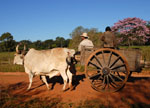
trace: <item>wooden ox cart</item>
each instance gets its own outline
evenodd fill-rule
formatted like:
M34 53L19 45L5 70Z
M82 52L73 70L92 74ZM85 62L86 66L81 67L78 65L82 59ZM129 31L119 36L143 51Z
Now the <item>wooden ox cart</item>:
M80 59L80 63L85 66L85 72L86 76L90 82L93 88L98 91L113 92L117 91L123 87L127 81L128 78L130 74L130 72L140 72L143 66L143 62L144 63L141 59L142 58L141 53L139 49L121 49L119 50L107 48L95 49L88 49L82 48L81 54L79 58L76 55L76 58Z

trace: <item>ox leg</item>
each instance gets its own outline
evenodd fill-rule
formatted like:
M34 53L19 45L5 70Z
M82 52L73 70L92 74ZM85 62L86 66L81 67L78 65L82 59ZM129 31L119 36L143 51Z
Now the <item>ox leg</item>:
M66 90L67 80L68 79L65 71L61 71L60 73L62 77L64 82L63 89L61 90L65 91Z
M32 84L33 74L30 73L29 76L29 85L27 89L28 91L30 89Z
M69 88L73 89L72 88L72 76L73 76L69 69L67 69L67 75L69 79Z
M41 76L43 81L46 85L49 91L49 89L50 89L48 84L47 81L46 76Z

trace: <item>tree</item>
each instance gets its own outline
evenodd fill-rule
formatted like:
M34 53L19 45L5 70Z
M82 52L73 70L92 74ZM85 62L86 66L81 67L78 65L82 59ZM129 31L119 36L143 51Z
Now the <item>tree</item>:
M150 34L146 35L149 37L148 42L147 40L146 45L150 45ZM150 21L147 21L147 25L146 25L150 32Z
M42 49L42 41L40 40L38 40L34 42L33 43L36 49Z
M13 35L12 37L11 33L7 32L5 33L3 33L0 38L0 41L9 41L13 40Z
M57 47L64 47L65 39L62 37L58 37L60 36L56 37L55 43Z
M120 42L122 42L127 43L130 47L131 43L132 45L135 44L145 44L146 40L147 42L149 37L146 35L150 34L150 30L148 29L146 25L146 21L143 20L139 18L133 17L135 18L126 18L117 22L117 24L116 22L112 28L113 31L119 34L120 34Z
M13 35L12 37L11 33L7 32L5 33L3 33L0 37L0 47L1 47L0 51L14 51L15 47L15 41L13 39Z
M22 43L22 45L20 45L19 49L22 50L24 49L24 45L26 45L26 50L30 49L28 48L33 48L34 47L31 41L29 40L20 40L22 41L15 43L17 44Z
M50 40L46 40L43 42L43 46L45 49L49 49L54 48L52 46L54 42L52 39L48 39Z
M69 44L71 39L66 39L63 46L65 47L69 47Z
M72 39L71 41L70 39L69 47L77 50L78 46L81 41L81 39L80 35L84 32L88 33L89 38L93 43L95 48L96 47L100 47L101 45L100 36L103 34L101 32L97 32L99 31L95 28L91 28L91 29L84 28L81 26L78 27L74 29L76 30L73 30L73 31L70 35Z
M102 41L100 39L101 34L102 36L102 32L98 32L98 29L96 28L91 28L90 30L89 28L88 34L89 38L93 43L95 48L96 46L98 48L102 46L101 43L102 45Z
M74 49L78 49L77 48L81 40L80 36L84 31L85 33L85 29L81 26L78 26L78 27L74 29L72 33L70 35L72 39L69 44L69 47Z

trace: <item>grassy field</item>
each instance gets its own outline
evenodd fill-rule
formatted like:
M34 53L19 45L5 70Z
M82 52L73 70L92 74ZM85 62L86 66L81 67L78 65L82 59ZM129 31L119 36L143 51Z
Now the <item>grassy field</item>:
M14 65L13 62L14 56L14 52L1 52L0 55L0 72L24 72L24 70L23 66L18 65ZM119 47L122 48L126 49L129 48L137 48L141 49L142 55L142 56L146 61L150 61L150 46L134 46L128 47L124 46L126 47ZM83 71L84 71L84 67L82 65L80 70Z
M18 65L14 65L13 62L14 56L14 52L3 52L1 53L0 54L0 72L24 72L24 70L23 66Z

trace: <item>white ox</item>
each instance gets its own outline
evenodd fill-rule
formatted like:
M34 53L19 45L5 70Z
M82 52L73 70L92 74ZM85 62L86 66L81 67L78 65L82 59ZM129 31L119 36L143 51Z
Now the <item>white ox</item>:
M36 50L32 48L27 52L27 54L21 53L20 54L18 49L19 45L18 44L16 48L16 53L14 59L14 64L24 65L25 71L29 76L29 85L27 89L28 91L31 88L33 76L36 75L41 75L43 81L46 85L48 89L50 89L46 79L46 76L50 76L48 77L51 78L59 74L62 76L64 83L63 90L66 90L66 85L69 78L69 87L73 86L72 85L72 74L69 69L69 64L71 59L70 58L75 54L75 50L74 49L62 48L57 48L46 50Z

